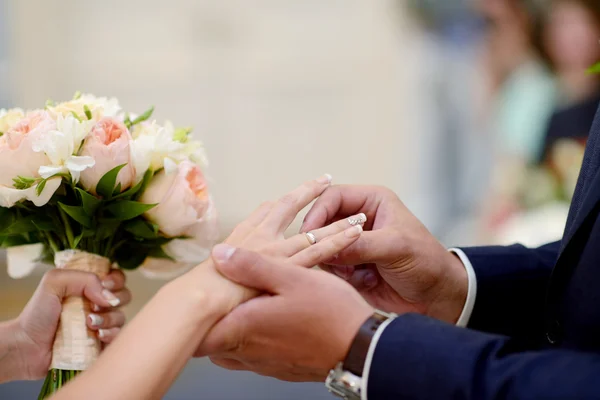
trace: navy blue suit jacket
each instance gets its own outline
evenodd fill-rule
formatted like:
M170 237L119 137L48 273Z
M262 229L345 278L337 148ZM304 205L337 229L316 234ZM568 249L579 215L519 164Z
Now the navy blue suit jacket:
M385 329L376 347L368 379L367 395L369 400L422 399L600 399L600 220L597 215L600 208L600 175L597 159L593 171L581 174L576 194L562 242L549 244L537 249L529 249L522 246L468 248L464 250L474 267L477 279L477 298L468 329L460 328L419 315L409 314L400 316ZM589 156L600 157L600 150L587 149L584 165L590 162ZM600 135L600 122L598 116L590 135Z

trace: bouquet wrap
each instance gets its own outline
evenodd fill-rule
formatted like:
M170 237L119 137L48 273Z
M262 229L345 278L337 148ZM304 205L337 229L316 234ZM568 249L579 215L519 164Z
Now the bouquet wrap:
M63 303L63 307L53 349L51 368L55 369L81 371L88 369L99 355L101 348L101 342L96 338L96 333L88 328L86 324L86 316L91 312L91 305L89 301L79 297L69 297ZM108 258L78 250L65 250L55 254L55 264L56 268L91 272L102 278L106 276L112 267Z

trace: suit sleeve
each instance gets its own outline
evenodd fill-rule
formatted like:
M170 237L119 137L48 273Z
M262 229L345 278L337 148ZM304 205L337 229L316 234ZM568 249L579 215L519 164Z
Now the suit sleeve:
M416 314L406 314L395 319L383 332L376 345L366 388L368 400L410 399L463 399L467 400L532 399L583 399L600 398L600 387L597 383L600 372L600 355L566 350L528 351L523 349L519 342L505 336L488 334L454 326Z
M545 300L550 277L558 254L560 243L556 242L536 249L530 249L520 245L501 247L478 247L462 249L469 259L474 269L477 281L477 295L474 308L468 326L472 329L509 336L531 344L539 338L543 322Z

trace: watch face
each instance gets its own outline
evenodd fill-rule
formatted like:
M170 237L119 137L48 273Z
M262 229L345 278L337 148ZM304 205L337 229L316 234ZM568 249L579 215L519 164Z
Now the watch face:
M330 371L326 381L326 386L332 394L347 400L360 400L361 396L362 379L346 371L342 370L341 363L339 363L335 370Z

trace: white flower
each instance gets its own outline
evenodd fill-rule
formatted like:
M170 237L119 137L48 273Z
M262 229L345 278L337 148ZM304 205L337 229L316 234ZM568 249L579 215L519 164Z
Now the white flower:
M150 123L143 123L135 126L132 131L132 136L134 139L132 145L132 159L137 173L136 182L139 182L148 169L156 171L173 164L178 164L183 161L188 159L197 164L204 167L208 164L202 143L198 141L188 140L183 141L175 137L176 131L171 122L167 121L164 126L160 126L155 120Z
M36 244L31 244L9 247L6 252L7 254L7 271L10 278L17 279L23 278L29 275L39 266L46 266L43 262L39 261L43 254L44 246L40 243L34 243Z
M93 125L95 121L80 121L71 115L64 117L58 114L56 122L57 129L46 133L40 136L33 144L33 150L37 152L44 152L49 159L51 164L46 166L41 166L38 172L42 178L48 178L57 174L62 174L66 173L70 174L74 182L78 182L80 173L87 168L94 166L95 162L93 158L88 156L76 156L83 140Z
M117 117L122 110L116 98L96 97L90 94L83 94L75 99L52 106L48 107L48 111L57 119L59 115L64 117L75 114L82 119L86 119L85 112L85 106L89 109L92 115L92 120L97 121L104 117Z
M23 110L19 108L15 108L7 110L5 109L0 109L0 132L5 133L11 128L18 122L26 116Z
M28 200L34 203L35 206L40 207L46 204L62 183L62 177L57 177L48 180L44 187L43 191L38 195L37 192L37 184L27 189L23 189L21 190L6 186L0 185L0 207L10 208L22 200Z

